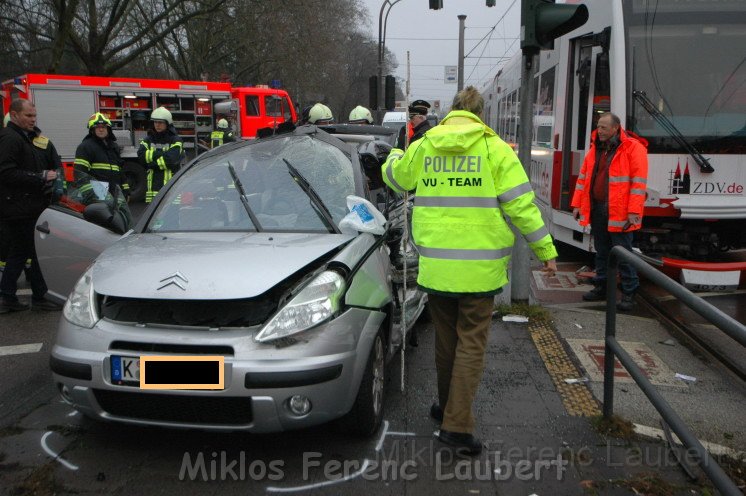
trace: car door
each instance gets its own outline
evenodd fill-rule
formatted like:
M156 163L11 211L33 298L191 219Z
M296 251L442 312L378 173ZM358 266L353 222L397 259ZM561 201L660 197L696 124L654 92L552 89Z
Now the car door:
M76 171L75 181L66 183L60 198L52 203L40 216L35 225L35 246L39 262L49 291L49 295L64 302L80 277L98 255L105 249L119 239L122 235L83 219L83 211L88 204L100 201L95 198L88 201L83 198L81 185L90 184L86 175ZM111 195L101 201L112 202ZM127 210L126 203L122 208Z

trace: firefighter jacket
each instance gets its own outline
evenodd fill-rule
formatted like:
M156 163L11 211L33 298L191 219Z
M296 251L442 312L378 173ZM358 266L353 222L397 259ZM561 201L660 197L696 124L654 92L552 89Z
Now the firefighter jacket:
M533 200L534 194L525 172L514 151L474 114L464 111L451 111L443 121L410 146L406 153L393 149L382 169L384 181L397 192L416 189L412 219L413 237L420 255L418 283L426 292L449 295L494 295L508 282L507 269L515 236L505 219L506 215L520 231L538 258L543 261L556 258L557 253L550 235Z
M59 168L60 159L52 143L35 128L35 132L26 132L11 121L6 128L0 130L0 219L7 220L36 219L50 202L52 191L47 188L49 184L44 180L44 171Z
M608 178L609 232L627 232L640 229L641 224L628 224L628 214L638 214L642 220L646 193L648 169L647 150L647 141L620 127L618 145L609 164ZM581 167L570 207L580 209L579 222L581 226L589 225L591 217L591 187L597 163L602 151L595 129L591 135L592 143Z
M94 179L120 186L125 197L129 197L129 186L122 168L123 164L116 140L110 130L110 136L103 140L92 134L88 134L77 148L74 163L76 169L86 173Z
M183 143L172 124L163 132L157 133L151 129L148 134L140 143L138 151L138 156L141 162L147 170L147 187L145 201L149 204L161 188L167 183L179 169L184 156Z
M211 133L211 148L215 148L225 143L232 142L234 141L234 137L231 131L216 130Z

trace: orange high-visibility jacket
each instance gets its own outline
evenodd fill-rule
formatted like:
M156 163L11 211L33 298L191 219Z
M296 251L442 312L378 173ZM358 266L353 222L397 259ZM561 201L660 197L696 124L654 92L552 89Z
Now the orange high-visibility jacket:
M608 232L634 231L641 228L641 224L633 224L624 229L627 224L629 213L638 214L642 220L646 193L648 169L647 150L647 141L620 127L619 139L620 143L609 165L609 180L608 189L609 215ZM580 209L579 225L584 226L590 224L591 210L591 182L595 169L597 153L596 138L597 132L594 130L591 136L591 147L582 164L571 203L571 207Z

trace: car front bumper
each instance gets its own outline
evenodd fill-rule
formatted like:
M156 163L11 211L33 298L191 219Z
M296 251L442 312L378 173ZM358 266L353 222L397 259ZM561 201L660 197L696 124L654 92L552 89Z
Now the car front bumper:
M276 432L322 424L342 416L350 410L355 400L374 338L384 321L385 313L360 309L349 309L335 319L280 344L261 344L252 340L256 330L203 331L139 327L101 320L93 329L82 329L61 318L58 336L50 360L54 379L64 398L76 409L93 418L132 424L215 430L240 430L252 432ZM224 355L224 390L155 390L114 384L111 377L111 356L130 356L169 355L173 356L214 355L216 350L233 350ZM305 415L295 415L287 404L293 395L302 395L310 401L312 409ZM156 351L134 351L149 346Z

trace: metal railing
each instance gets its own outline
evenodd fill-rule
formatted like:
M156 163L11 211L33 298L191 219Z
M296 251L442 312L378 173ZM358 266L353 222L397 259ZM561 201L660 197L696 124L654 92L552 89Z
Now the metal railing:
M720 492L725 495L742 495L741 491L714 460L688 427L651 383L640 368L620 345L616 338L616 284L608 283L607 288L606 325L605 338L604 391L603 412L604 418L610 419L613 414L615 357L618 359L664 420L679 438L686 448L695 451L699 465ZM713 324L743 346L746 346L746 327L651 266L631 252L617 245L610 252L607 281L617 281L617 261L625 262L631 265L641 274L676 297L683 303Z

